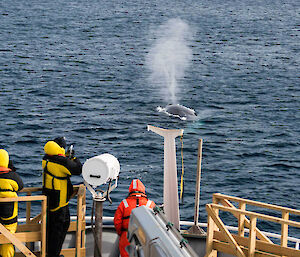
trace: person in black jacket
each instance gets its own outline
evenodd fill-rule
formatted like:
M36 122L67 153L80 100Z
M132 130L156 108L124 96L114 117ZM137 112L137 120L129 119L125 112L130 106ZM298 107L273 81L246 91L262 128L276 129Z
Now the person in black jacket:
M47 257L59 257L65 237L70 224L70 216L68 204L73 191L73 186L70 179L71 175L80 175L82 171L82 165L78 158L69 156L67 156L65 152L66 144L64 137L59 137L46 143L44 147L45 154L42 161L43 175L43 192L47 197L48 208L47 209L47 244L46 249L47 253Z
M24 186L21 178L16 172L16 170L12 163L9 159L9 155L7 151L3 149L0 149L0 198L13 198L18 197L17 192L21 190ZM18 206L18 202L0 202L0 223L8 230L12 233L15 233L17 228ZM14 246L11 244L4 244L0 246L0 256L5 257L14 257Z

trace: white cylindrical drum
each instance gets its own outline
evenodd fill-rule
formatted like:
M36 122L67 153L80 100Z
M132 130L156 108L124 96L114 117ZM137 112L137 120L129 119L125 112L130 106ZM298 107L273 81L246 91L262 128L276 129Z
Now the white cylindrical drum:
M85 181L89 184L94 186L98 186L104 184L110 179L116 179L120 171L120 165L118 159L112 155L107 153L97 156L93 157L87 160L84 164L82 170L82 174Z

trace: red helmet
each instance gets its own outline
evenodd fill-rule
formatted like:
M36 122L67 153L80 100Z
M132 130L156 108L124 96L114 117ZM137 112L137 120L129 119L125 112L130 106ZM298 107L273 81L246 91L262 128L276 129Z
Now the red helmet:
M145 187L143 183L138 179L136 179L132 180L132 181L129 188L129 193L134 192L136 191L141 192L145 194Z

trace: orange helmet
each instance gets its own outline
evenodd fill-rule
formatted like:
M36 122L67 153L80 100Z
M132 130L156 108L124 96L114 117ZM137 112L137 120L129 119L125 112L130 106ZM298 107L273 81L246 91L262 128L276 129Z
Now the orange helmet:
M138 179L136 179L132 180L132 181L129 188L129 193L135 192L136 191L141 192L145 194L145 187L143 183Z

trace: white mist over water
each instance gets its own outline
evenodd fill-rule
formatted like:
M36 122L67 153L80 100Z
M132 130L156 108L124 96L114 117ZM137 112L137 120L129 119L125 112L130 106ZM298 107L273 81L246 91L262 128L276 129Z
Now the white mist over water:
M152 83L160 86L167 103L177 104L179 101L177 96L181 86L180 81L183 77L185 71L189 66L192 56L192 51L188 46L188 42L192 36L189 26L180 18L168 20L165 24L159 26L156 32L156 40L147 57L147 64L151 71L151 75L150 79Z

